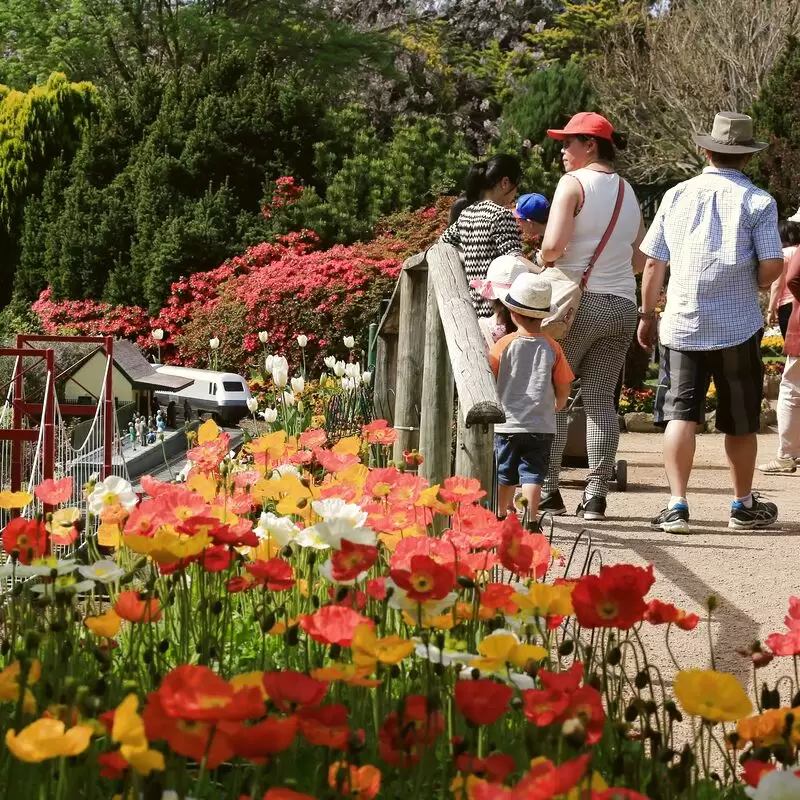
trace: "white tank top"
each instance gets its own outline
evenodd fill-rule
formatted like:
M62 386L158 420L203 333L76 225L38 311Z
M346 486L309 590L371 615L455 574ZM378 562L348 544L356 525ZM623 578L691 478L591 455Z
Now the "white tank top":
M578 282L607 228L616 202L620 176L583 168L569 173L570 178L579 180L584 190L584 204L575 219L572 237L562 257L554 263ZM615 228L593 270L586 288L588 292L614 295L626 298L636 303L636 284L632 269L633 243L638 235L641 218L640 206L633 190L626 180L623 203Z

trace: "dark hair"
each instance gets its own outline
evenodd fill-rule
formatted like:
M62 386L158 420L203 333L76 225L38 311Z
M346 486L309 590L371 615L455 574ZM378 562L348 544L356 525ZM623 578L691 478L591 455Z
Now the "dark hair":
M449 212L449 220L448 225L451 225L457 221L461 213L470 203L466 196L462 196L453 202Z
M581 134L576 134L575 138L584 143L593 139L596 142L597 148L598 159L606 162L613 163L616 157L616 149L621 150L626 149L627 143L627 138L615 131L611 134L611 139L608 139Z
M795 246L800 245L800 223L788 220L782 220L779 225L779 232L781 241L783 246Z
M470 205L479 201L483 192L496 186L503 178L507 178L514 186L518 185L522 176L522 170L520 162L516 157L506 154L499 154L486 161L476 163L471 167L466 180L466 197Z
M734 169L741 169L750 158L752 154L730 153L720 153L708 151L710 160L713 165L718 167Z
M518 328L511 316L510 310L498 298L492 301L492 309L497 319L498 324L503 325L506 331L506 334L512 333L518 330Z

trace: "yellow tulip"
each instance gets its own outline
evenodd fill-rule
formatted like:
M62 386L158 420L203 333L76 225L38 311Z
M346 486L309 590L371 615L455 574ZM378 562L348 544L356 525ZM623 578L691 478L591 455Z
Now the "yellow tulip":
M31 503L33 499L33 495L27 492L21 491L14 492L6 490L0 491L0 508L8 510L19 510Z
M79 755L88 748L93 731L91 727L84 725L77 725L68 729L60 719L44 718L37 720L21 730L18 735L14 729L7 731L5 738L6 746L17 759L30 763L37 763L54 758Z
M373 665L377 662L393 665L398 663L412 652L414 648L414 643L395 635L382 638L378 638L370 626L365 624L357 626L352 642L353 660L355 664L363 666Z
M113 609L112 609L101 615L87 618L83 622L91 632L97 636L112 638L118 634L121 626L121 619Z
M712 670L693 670L680 671L676 676L674 684L675 694L684 710L689 714L714 722L737 721L752 714L752 704L741 684L733 675Z
M486 672L499 672L505 670L509 663L522 669L531 661L539 661L547 657L548 651L543 647L536 645L521 644L513 634L488 635L480 644L478 650L482 657L477 658L470 661L470 666L474 667Z

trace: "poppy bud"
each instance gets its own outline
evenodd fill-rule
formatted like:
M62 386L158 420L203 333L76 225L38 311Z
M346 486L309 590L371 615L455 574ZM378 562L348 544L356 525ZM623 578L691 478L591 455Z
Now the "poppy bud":
M11 648L11 643L7 640L3 640L0 644L0 652L3 656L7 655Z
M52 685L48 680L43 685L42 689L44 696L48 701L52 700L54 695L54 691Z
M166 638L160 641L158 647L160 653L164 654L169 650L170 644L170 640Z
M467 589L475 589L475 582L465 575L458 576L457 582L462 588Z
M313 567L316 562L316 555L313 551L307 555L307 562L309 567Z
M611 762L611 769L613 777L622 776L625 771L625 763L624 758L622 754L618 754Z
M674 702L670 700L665 703L664 707L668 714L671 721L676 722L681 722L683 718L682 714Z
M632 723L636 720L639 714L639 711L635 704L632 703L626 708L624 713L624 717L627 722Z
M25 640L25 649L29 652L33 652L37 650L39 646L41 640L39 635L34 631L30 631L26 633Z
M770 709L775 709L780 708L780 696L778 691L769 689L766 684L763 684L761 694L761 705L765 710Z
M24 589L25 584L20 582L13 585L11 591L12 597L19 597L22 593Z
M470 673L473 680L479 680L481 676L480 675L480 670L476 668L473 668Z
M281 551L281 556L287 559L292 557L293 553L291 546L287 544Z
M735 731L731 731L727 737L727 743L734 749L738 749L738 745L740 740L740 735Z
M223 605L221 600L217 599L212 603L211 607L211 611L212 615L219 615L222 611Z
M569 656L574 650L574 642L571 640L564 640L558 649L558 654L563 657Z
M419 673L417 669L416 668L412 668L408 673L409 677L412 681L417 679L419 675Z
M308 505L308 501L307 498L301 498L296 502L296 507L299 509L303 509Z
M611 666L616 666L620 664L621 660L621 649L617 646L609 649L606 659L607 664Z
M330 646L329 654L331 659L334 660L338 659L341 653L341 646L335 643Z
M146 650L141 654L142 661L146 664L152 663L153 659L153 655L152 651Z
M659 761L662 763L668 763L677 755L676 751L670 748L662 750L659 756Z
M707 599L707 607L709 612L712 613L716 610L719 604L718 598L712 594Z
M319 609L320 605L320 600L317 596L313 596L311 599L312 604L315 609Z
M288 628L285 635L285 639L288 646L297 646L299 639L299 633L298 626L293 626Z
M652 715L657 713L658 707L656 703L652 700L648 700L645 704L645 709L648 715Z
M435 641L436 646L439 650L443 650L445 646L446 640L444 634L440 632L436 634Z
M649 674L647 670L641 670L635 677L635 681L634 681L636 688L640 689L644 689L650 682Z
M276 615L272 612L268 612L261 621L261 630L265 633L272 629L276 622Z
M336 596L336 602L339 603L343 602L347 596L349 591L348 587L341 586L337 591Z
M686 743L683 748L681 752L680 761L681 766L688 767L692 767L695 761L694 754L690 745Z
M65 628L64 624L59 620L53 620L50 625L50 632L57 634L63 632Z
M445 666L441 663L435 663L433 669L435 675L441 677L445 671Z
M392 678L398 678L401 673L400 669L398 665L394 664L395 665L391 665L389 672Z
M796 708L796 707L800 706L800 692L798 692L793 698L791 704L792 708Z

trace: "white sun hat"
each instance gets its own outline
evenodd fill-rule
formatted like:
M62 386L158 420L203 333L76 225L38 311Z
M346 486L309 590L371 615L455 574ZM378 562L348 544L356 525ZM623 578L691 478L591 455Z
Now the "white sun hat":
M497 257L490 263L485 280L474 280L470 282L470 286L478 290L483 298L489 300L500 299L505 296L516 278L520 275L530 272L537 271L537 267L531 261L519 254L510 254Z
M501 298L501 302L512 311L521 315L533 318L543 319L551 316L552 286L549 280L540 275L529 273L525 273L518 276L514 281L505 298Z

